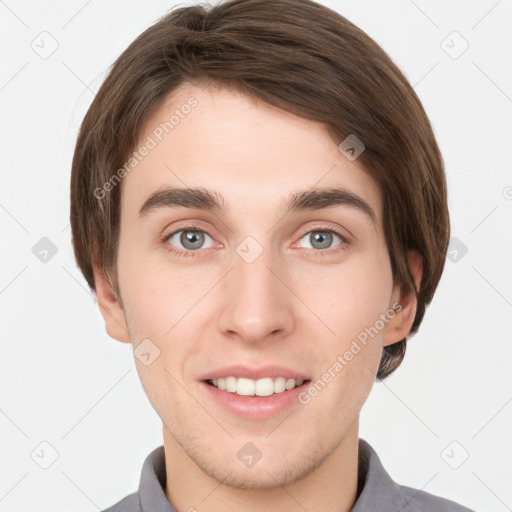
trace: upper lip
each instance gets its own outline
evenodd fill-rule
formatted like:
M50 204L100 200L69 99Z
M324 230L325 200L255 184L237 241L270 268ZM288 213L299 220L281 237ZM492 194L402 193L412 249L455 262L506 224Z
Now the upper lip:
M274 378L283 377L288 379L291 378L297 380L310 380L309 376L303 372L282 366L276 365L269 365L257 368L240 364L238 365L233 365L205 372L205 373L197 379L203 381L211 379L225 378L229 376L240 377L256 380L267 377Z

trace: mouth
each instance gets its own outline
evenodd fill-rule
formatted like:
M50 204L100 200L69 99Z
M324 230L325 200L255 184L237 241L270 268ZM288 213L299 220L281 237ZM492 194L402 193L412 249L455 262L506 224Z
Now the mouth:
M249 397L267 397L281 394L305 385L309 383L310 379L303 380L283 377L271 378L273 377L266 377L255 380L243 377L228 376L224 378L207 379L203 381L207 384L222 391L226 391L235 395Z

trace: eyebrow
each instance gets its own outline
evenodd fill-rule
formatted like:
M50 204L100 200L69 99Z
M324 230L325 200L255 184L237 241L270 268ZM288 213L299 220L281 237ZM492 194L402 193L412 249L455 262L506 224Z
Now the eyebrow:
M222 213L228 213L227 203L222 195L217 192L203 188L177 188L167 187L156 191L146 199L138 214L139 218L147 215L152 211L164 208L174 208L183 207ZM343 188L324 188L322 189L311 189L294 193L290 195L285 203L284 215L300 211L314 211L339 206L346 206L356 209L366 215L376 225L376 217L375 213L369 204L359 196L350 191Z

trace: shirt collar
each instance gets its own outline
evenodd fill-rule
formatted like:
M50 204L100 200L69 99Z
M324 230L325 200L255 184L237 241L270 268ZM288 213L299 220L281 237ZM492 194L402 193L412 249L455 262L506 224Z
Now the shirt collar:
M359 437L358 491L358 498L349 512L365 512L377 510L381 512L391 512L403 509L406 505L401 487L395 482L391 478L383 466L377 454L368 442Z
M355 503L350 512L364 512L376 510L383 512L390 512L402 509L406 505L403 493L399 485L393 481L383 466L377 454L368 442L359 437L358 491L358 496ZM166 477L165 454L163 445L150 452L143 465L138 492L142 512L176 512L165 496Z
M163 444L152 451L147 457L143 464L138 492L141 508L141 512L177 512L167 499L165 494L166 478L165 455Z

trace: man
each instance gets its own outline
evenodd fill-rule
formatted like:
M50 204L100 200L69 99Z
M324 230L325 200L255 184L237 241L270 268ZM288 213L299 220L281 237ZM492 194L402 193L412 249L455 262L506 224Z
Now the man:
M107 510L114 511L274 510L345 511L468 511L454 502L394 483L369 443L358 437L359 413L375 381L391 374L403 360L407 336L417 331L443 271L450 231L443 163L429 121L413 89L382 49L347 19L312 1L231 0L211 8L192 6L174 10L137 38L116 62L84 118L74 155L71 188L71 217L75 255L84 276L96 294L109 336L133 345L137 369L147 396L162 420L164 444L149 455L143 467L139 490Z

